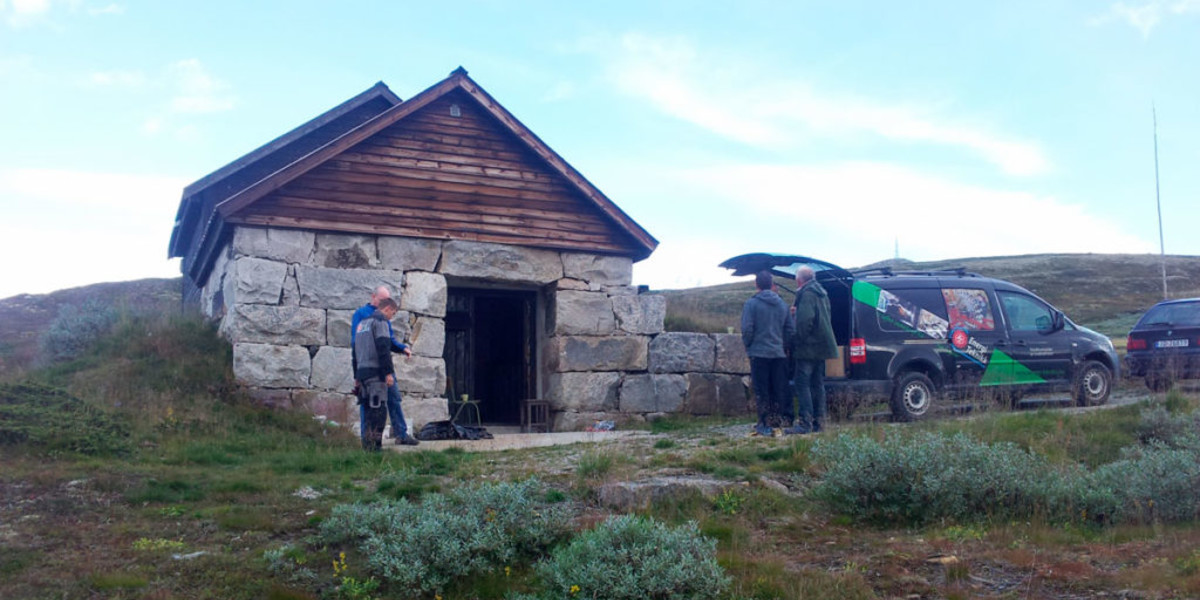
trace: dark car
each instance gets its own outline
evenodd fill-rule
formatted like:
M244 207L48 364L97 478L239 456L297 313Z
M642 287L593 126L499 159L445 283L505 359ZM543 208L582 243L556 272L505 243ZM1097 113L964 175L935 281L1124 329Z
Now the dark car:
M732 258L720 264L739 276L767 270L780 277L792 278L803 264L814 268L817 280L829 294L832 324L841 356L826 362L826 381L832 409L846 414L864 399L886 399L894 419L903 420L921 419L937 408L948 408L953 400L1000 396L1014 403L1022 394L1067 390L1079 406L1104 404L1108 399L1113 379L1120 374L1120 361L1109 338L1072 322L1060 311L1032 293L1012 283L959 270L925 271L894 271L889 268L848 270L826 262L802 256L769 254L749 254Z
M1200 298L1162 301L1149 309L1132 328L1127 339L1126 364L1130 377L1144 377L1147 386L1154 391L1166 391L1176 380L1200 378Z

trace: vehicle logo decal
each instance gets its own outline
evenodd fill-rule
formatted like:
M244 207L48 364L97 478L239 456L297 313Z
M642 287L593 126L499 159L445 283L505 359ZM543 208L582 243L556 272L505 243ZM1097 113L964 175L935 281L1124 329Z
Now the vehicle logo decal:
M982 343L973 337L972 338L966 330L956 328L950 333L951 344L954 350L981 366L987 366L989 359L990 350Z

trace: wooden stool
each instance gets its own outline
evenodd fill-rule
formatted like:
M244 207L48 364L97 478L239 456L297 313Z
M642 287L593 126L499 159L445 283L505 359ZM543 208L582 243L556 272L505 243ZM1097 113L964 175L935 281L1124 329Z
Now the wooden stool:
M521 406L521 428L522 432L536 432L548 433L550 430L549 417L549 401L538 399L527 399L522 401Z

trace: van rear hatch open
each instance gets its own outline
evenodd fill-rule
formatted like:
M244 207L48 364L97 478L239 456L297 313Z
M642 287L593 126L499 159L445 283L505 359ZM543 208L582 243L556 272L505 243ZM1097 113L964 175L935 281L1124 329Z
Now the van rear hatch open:
M798 255L766 253L754 253L733 257L722 262L719 266L733 271L732 276L753 275L765 269L778 277L788 278L794 281L796 270L806 265L812 268L816 275L816 279L829 294L831 319L839 352L838 358L828 360L826 364L826 376L831 379L845 377L847 347L853 337L851 313L852 307L851 289L855 278L851 272L841 267L825 261ZM794 290L783 288L793 294Z

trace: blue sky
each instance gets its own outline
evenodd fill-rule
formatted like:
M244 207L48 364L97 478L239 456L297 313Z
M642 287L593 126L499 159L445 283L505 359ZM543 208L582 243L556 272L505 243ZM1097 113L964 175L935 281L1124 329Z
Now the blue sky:
M99 282L178 274L178 264L164 257L182 187L382 80L402 98L409 98L464 65L474 79L661 242L653 257L635 266L635 282L662 289L728 282L729 275L714 265L729 256L756 251L791 252L853 267L899 255L914 260L1053 252L1159 252L1151 104L1156 105L1166 253L1200 255L1200 76L1200 0L917 2L415 2L0 0L0 298Z

